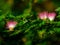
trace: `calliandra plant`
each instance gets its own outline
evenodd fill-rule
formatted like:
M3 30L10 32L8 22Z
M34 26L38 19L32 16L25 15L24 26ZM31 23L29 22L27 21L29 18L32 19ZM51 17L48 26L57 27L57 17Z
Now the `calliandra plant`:
M6 25L9 30L12 31L13 31L17 24L17 22L15 21L8 21Z
M4 4L4 0L0 0L0 45L60 45L60 10L59 8L56 12L58 13L56 14L54 10L52 11L47 11L51 9L52 10L49 5L49 7L50 8L46 7L46 10L43 5L40 4L42 3L46 4L44 2L41 2L44 0L35 0L37 1L32 0L8 0L8 1L6 0L5 3ZM54 1L59 2L60 2L60 1L56 0L58 1L54 0L53 2L56 2ZM47 24L45 20L47 20L48 23ZM9 2L7 4L6 2L6 1ZM14 11L12 11L12 8L13 8ZM26 3L26 7L24 6ZM18 5L15 7L13 6ZM36 8L37 11L35 11ZM32 2L34 1L35 3ZM33 6L36 5L38 6ZM53 0L49 0L51 1ZM47 4L50 5L48 3ZM11 5L12 7L10 7ZM7 30L6 28L7 26ZM13 2L15 3L12 3ZM40 14L37 14L38 13ZM50 22L51 21L53 22Z

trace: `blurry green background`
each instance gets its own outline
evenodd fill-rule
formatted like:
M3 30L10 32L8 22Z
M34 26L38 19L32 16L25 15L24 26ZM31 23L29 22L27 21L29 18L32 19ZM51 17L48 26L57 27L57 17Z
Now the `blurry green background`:
M60 45L60 0L0 0L0 45ZM43 11L54 12L56 12L56 16L57 15L54 21L51 22L47 21L48 22L38 19L37 15L38 17L38 14L36 13L41 12ZM18 22L17 26L14 28L14 31L10 31L7 29L6 28L6 22L10 20L14 20Z

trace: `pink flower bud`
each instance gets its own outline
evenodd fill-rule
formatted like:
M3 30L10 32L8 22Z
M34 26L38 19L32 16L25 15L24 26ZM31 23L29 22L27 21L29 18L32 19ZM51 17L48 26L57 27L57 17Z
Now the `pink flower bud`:
M8 21L6 25L9 30L12 31L16 26L17 22L13 21Z
M56 13L53 12L48 14L48 18L51 22L52 21L55 19Z
M43 20L47 19L48 12L43 12L39 13L38 17Z

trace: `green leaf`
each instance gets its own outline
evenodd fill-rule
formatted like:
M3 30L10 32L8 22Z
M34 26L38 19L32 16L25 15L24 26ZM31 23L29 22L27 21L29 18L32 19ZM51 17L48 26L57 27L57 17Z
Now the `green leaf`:
M54 31L60 33L60 28L54 28Z
M18 30L14 31L12 34L8 35L11 36L19 34L21 31L22 30Z

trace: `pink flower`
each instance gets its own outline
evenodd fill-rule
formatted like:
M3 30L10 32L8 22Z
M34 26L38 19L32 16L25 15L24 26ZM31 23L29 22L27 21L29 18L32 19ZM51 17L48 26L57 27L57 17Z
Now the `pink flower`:
M47 19L48 12L43 12L39 13L38 17L43 20Z
M48 13L48 18L51 22L52 21L55 19L56 13L54 12L50 13Z
M9 30L12 31L16 26L17 22L15 21L8 21L6 25Z
M40 13L39 13L38 17L43 20L46 20L47 18L51 21L53 21L55 19L56 13L54 12L50 13L46 12L42 12Z

